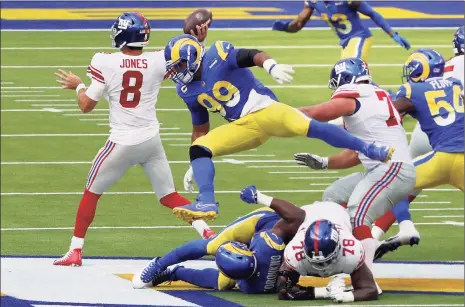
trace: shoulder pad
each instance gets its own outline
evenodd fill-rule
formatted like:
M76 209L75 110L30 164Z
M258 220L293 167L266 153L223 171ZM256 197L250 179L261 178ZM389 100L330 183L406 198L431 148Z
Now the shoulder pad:
M260 233L260 236L268 246L269 247L275 250L281 251L285 249L286 245L284 243L283 239L272 232L270 231L264 231Z
M331 98L333 99L338 98L357 98L369 96L374 94L375 89L372 85L368 84L347 84L338 88L333 94Z
M212 45L211 49L216 49L216 52L219 57L223 60L227 60L226 59L229 53L234 47L230 42L226 41L217 41Z

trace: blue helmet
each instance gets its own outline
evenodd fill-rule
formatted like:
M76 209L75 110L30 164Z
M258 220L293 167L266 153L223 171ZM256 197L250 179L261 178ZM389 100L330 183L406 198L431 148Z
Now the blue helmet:
M253 252L249 250L245 244L238 242L234 241L230 241L221 245L218 249L216 253L216 263L220 271L225 275L232 279L237 280L241 280L250 278L255 272L257 268L257 260Z
M464 43L464 26L462 26L458 28L454 35L453 40L453 51L455 55L463 54L465 52Z
M149 41L150 31L150 26L146 18L142 14L135 12L126 12L119 16L112 26L111 29L112 32L110 36L113 46L120 49L125 46L136 47L146 47Z
M371 83L372 78L369 71L368 66L366 62L358 58L347 58L339 61L335 64L331 71L330 76L328 87L333 90L345 84L349 84L356 83L362 81L370 81Z
M328 220L321 219L314 222L310 225L305 234L304 245L305 257L312 265L317 270L323 270L329 267L338 258L341 247L339 239L339 232L334 224Z
M444 73L445 61L439 52L432 49L427 48L423 48L417 50L410 54L408 58L403 67L403 75L402 80L404 83L409 81L416 82L422 82L429 78L437 77L441 77Z
M165 49L166 70L172 73L172 80L181 85L185 85L189 83L193 80L195 74L200 67L204 52L204 48L194 36L188 34L184 34L175 37L170 40Z

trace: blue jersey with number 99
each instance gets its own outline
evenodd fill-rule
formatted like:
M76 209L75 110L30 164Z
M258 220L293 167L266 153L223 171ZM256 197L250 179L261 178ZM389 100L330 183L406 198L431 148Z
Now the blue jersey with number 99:
M201 125L209 121L209 117L208 112L218 113L224 117L227 121L234 121L252 112L257 111L269 105L274 101L278 101L273 92L259 81L248 68L242 68L237 65L237 50L230 42L222 41L216 41L209 49L202 60L201 75L201 80L194 80L185 86L177 85L177 93L184 101L191 112L193 125Z
M464 103L461 94L463 87L459 79L438 77L428 79L424 82L409 82L401 86L396 97L406 97L415 105L415 112L409 114L419 121L422 130L428 135L430 143L434 151L454 153L460 152L464 152Z
M368 27L363 24L357 10L350 6L350 1L318 1L315 5L315 10L317 10L324 21L335 31L339 38L341 46L346 46L349 40L354 37L360 37L367 38L372 36L372 35Z

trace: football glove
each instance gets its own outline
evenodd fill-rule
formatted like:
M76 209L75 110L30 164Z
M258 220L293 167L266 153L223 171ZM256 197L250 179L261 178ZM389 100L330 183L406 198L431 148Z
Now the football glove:
M304 7L314 9L317 2L317 0L312 0L308 1L304 1Z
M294 158L299 165L307 166L313 169L319 170L328 168L328 158L326 157L321 157L317 155L308 153L296 153L295 155L294 153Z
M411 49L410 48L410 44L407 39L403 38L398 32L394 32L393 34L392 32L392 38L401 46L407 50Z
M291 21L285 21L277 20L273 23L272 28L272 30L281 31L286 31L290 22Z
M242 200L247 203L252 204L258 204L257 198L258 194L258 191L256 187L252 185L245 188L241 191L240 196L241 200Z
M334 302L342 303L349 302L354 302L354 296L352 291L344 291L341 289L335 289L337 290L330 291L329 294L329 298Z
M266 59L263 64L263 68L270 74L277 83L281 84L286 83L290 83L293 79L294 78L290 75L295 73L293 69L290 65L282 64L278 64L275 60L271 59Z
M183 180L184 186L185 191L191 193L194 191L194 184L195 182L193 176L193 170L191 166L190 166L185 175Z

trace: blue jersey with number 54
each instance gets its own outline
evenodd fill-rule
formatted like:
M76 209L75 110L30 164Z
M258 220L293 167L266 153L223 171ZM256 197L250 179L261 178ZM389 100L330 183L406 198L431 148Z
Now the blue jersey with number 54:
M227 121L234 121L252 112L262 109L270 104L274 101L278 101L273 92L259 81L248 68L242 68L237 65L237 50L230 42L222 41L216 41L209 49L204 56L202 63L200 80L194 80L185 86L177 85L177 95L182 98L187 105L191 113L193 125L201 125L209 121L209 116L208 112L218 113L224 117Z
M464 152L464 103L461 94L463 87L459 79L438 77L428 79L424 82L409 82L401 86L396 97L406 97L415 105L415 112L410 114L419 121L422 130L428 135L430 143L434 151L454 153L459 152Z

